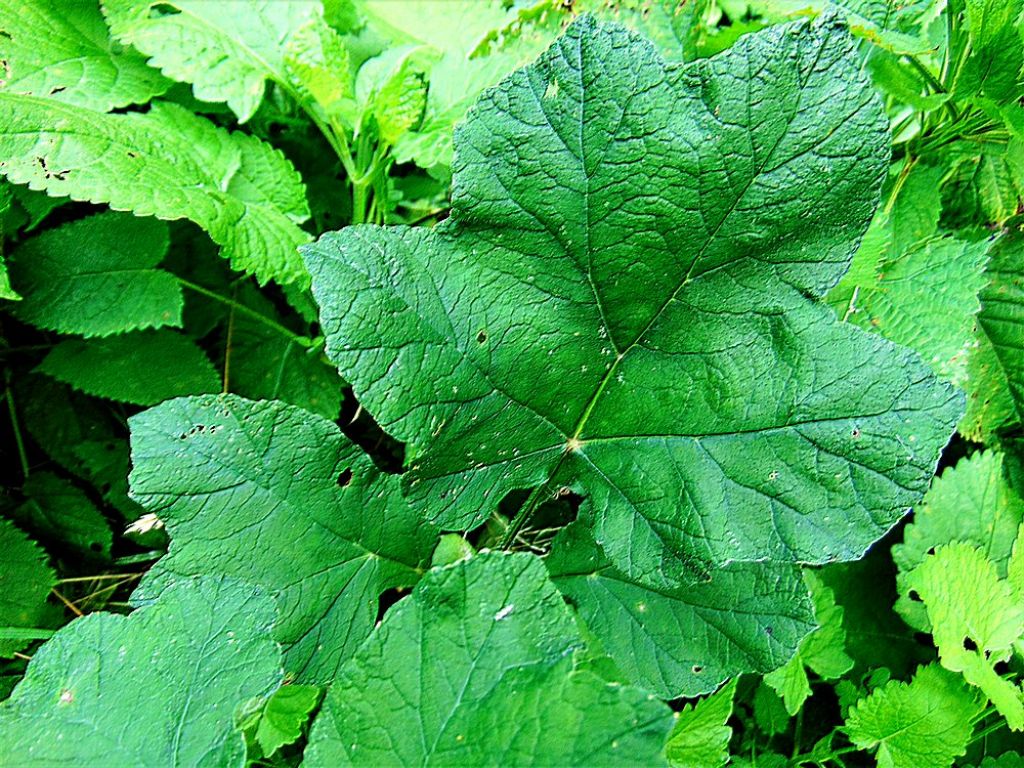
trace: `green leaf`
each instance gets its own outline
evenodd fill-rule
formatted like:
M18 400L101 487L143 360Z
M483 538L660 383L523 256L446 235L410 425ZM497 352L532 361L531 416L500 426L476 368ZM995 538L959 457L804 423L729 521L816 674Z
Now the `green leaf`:
M0 93L0 169L10 180L56 196L109 204L112 208L165 219L189 218L209 233L236 270L250 272L264 282L272 279L284 283L306 278L296 248L310 238L298 225L310 216L301 179L282 154L257 138L222 129L176 105L156 103L148 112L107 115L45 99Z
M180 327L183 302L181 289L174 275L155 268L167 253L168 235L166 225L154 219L144 219L113 212L106 212L57 227L25 242L12 254L11 277L23 300L11 309L18 318L43 329L89 337L164 326Z
M1019 526L1024 522L1024 501L1011 489L1004 476L1004 454L993 451L987 451L963 459L936 479L915 512L913 522L904 529L904 541L893 547L892 554L900 572L897 579L900 596L896 604L897 610L912 627L924 631L928 630L930 626L923 604L909 598L908 578L934 548L953 541L964 542L980 548L986 558L992 562L1000 575L1006 576L1007 565Z
M934 665L920 668L910 683L891 681L851 708L847 716L845 730L854 744L863 749L878 748L877 759L879 768L945 768L952 765L956 757L964 754L972 731L972 721L981 711L981 705L959 677Z
M0 552L3 552L4 565L0 572L0 628L36 628L47 619L48 609L46 599L57 582L56 574L48 564L46 555L40 547L9 521L0 518ZM23 650L31 640L10 638L4 634L0 639L0 658L10 658L16 652Z
M982 310L978 318L978 347L967 384L969 408L961 428L968 436L987 440L998 430L1024 421L1024 234L1017 230L1003 237L993 246L987 274L989 282L981 294Z
M289 37L286 45L284 63L290 79L330 116L347 117L350 122L354 113L355 84L351 69L350 56L341 36L330 27L323 23L311 22L297 29Z
M970 52L956 81L956 90L966 95L978 93L1001 102L1018 98L1020 94L1021 71L1024 66L1024 42L1017 27L1021 17L1022 10L1017 0L966 0L963 4L970 48Z
M156 599L168 585L187 575L222 574L255 583L275 596L282 611L274 636L286 647L286 668L304 682L332 680L340 663L350 656L375 626L379 595L390 588L414 585L430 557L437 533L411 512L401 496L397 477L383 473L329 421L282 403L248 401L229 395L174 400L131 418L133 471L130 480L132 496L164 523L172 541L169 553L149 571L133 597L138 603Z
M916 591L926 607L942 665L952 671L962 673L967 682L980 688L1004 717L1012 730L1024 730L1024 693L1013 682L1001 678L995 670L995 664L1008 661L1014 644L1024 637L1024 597L1008 581L1000 579L996 567L983 551L967 543L956 542L940 547L908 576L907 587Z
M732 713L736 684L734 679L710 696L682 709L669 737L666 749L666 755L670 764L675 768L721 768L729 762L728 746L732 735L732 729L727 722Z
M549 52L484 95L458 132L452 216L435 229L351 227L304 249L330 355L365 406L390 434L408 444L408 497L424 516L451 530L479 525L509 490L542 486L538 500L564 486L590 496L584 520L616 569L653 587L675 587L729 561L816 562L856 558L919 498L962 407L959 395L933 379L915 355L835 320L816 300L841 276L872 213L888 156L883 110L861 72L850 38L834 20L781 27L746 37L720 56L669 70L649 45L620 28L582 16Z
M244 8L232 3L197 0L102 0L103 11L115 38L131 44L149 57L149 63L174 80L191 83L196 99L213 102L226 102L242 123L248 120L260 105L268 79L287 86L289 82L286 60L286 42L290 35L316 21L323 23L319 2L280 2L268 0L247 3Z
M667 698L698 695L716 689L725 679L745 672L769 672L792 657L802 639L814 628L807 591L798 569L788 566L734 564L713 572L710 581L668 589L652 589L626 577L611 566L581 524L570 525L555 541L547 564L556 585L576 607L584 621L629 680Z
M854 662L845 651L846 634L843 625L843 609L836 604L834 593L813 571L805 570L803 574L814 602L814 615L819 627L803 639L795 656L785 665L765 676L764 680L782 697L788 713L795 716L811 693L810 682L804 667L811 669L824 680L836 680L853 667Z
M103 112L135 103L142 103L166 91L170 83L148 66L138 52L112 42L106 25L96 2L63 2L59 0L0 0L0 36L3 40L3 61L0 67L0 86L5 92L46 97Z
M250 399L275 399L284 401L332 420L338 418L344 384L319 347L309 349L301 346L292 339L243 313L235 313L231 326L230 345L229 390ZM271 301L255 289L239 294L239 300L262 315L282 324L282 319Z
M151 405L176 396L218 391L220 382L215 370L202 350L187 336L168 330L149 330L89 341L70 339L60 342L45 357L38 370L87 394L139 405Z
M372 97L373 113L382 141L389 145L393 145L412 128L420 122L426 101L427 90L417 63L413 57L409 56L402 59L398 65L384 80Z
M52 473L36 471L25 482L22 489L28 500L13 512L21 524L45 538L62 543L76 550L86 558L109 557L112 544L112 533L103 515L84 492L64 479Z
M272 600L249 586L226 580L185 580L169 589L159 603L126 616L96 613L77 620L61 630L35 654L24 679L0 708L0 754L19 756L20 766L87 765L133 768L137 766L245 766L245 744L234 723L235 710L249 699L267 697L281 683L280 651L267 632L275 614Z
M408 598L389 610L380 626L351 661L343 665L313 726L303 763L309 767L349 765L660 765L672 715L666 706L636 688L606 682L589 670L574 669L573 652L583 645L569 612L535 556L486 553L443 569L430 570Z
M304 685L285 685L277 689L267 702L261 715L256 731L256 738L265 756L271 756L281 747L295 742L301 737L303 728L320 699L320 689L314 686Z
M888 339L916 350L940 376L958 385L967 378L967 360L974 343L975 316L981 308L977 295L987 283L984 270L987 259L988 242L971 243L947 237L926 240L899 256L883 261L873 279L860 285L857 297L852 300L848 318L861 327L879 332Z

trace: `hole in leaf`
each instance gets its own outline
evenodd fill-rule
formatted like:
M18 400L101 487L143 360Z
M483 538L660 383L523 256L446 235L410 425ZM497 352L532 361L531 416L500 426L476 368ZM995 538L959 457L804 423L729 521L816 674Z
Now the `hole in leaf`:
M150 7L149 14L149 18L153 19L180 14L181 10L168 3L157 3Z
M478 333L476 337L477 342L482 345L486 343L488 336L486 330L481 329Z
M49 91L49 95L54 95L63 91L67 88L63 86L56 86Z
M701 674L703 671L703 667L700 665L693 665L692 670L693 674Z
M909 599L914 602L923 602L923 601L919 594L916 590L909 590L908 595Z
M978 647L976 643L969 637L965 637L963 641L963 646L964 650L971 651L977 651Z
M354 474L350 468L347 468L338 475L337 481L338 487L344 488L348 486L351 482Z

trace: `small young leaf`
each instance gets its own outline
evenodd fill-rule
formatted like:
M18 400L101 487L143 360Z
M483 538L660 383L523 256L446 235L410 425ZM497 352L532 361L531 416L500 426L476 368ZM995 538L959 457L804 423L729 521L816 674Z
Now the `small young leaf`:
M40 371L87 394L138 405L152 405L177 396L217 391L220 387L220 381L214 368L202 350L187 336L168 330L152 330L120 335L92 341L68 339L54 347L39 366Z
M784 666L765 676L764 680L781 696L790 715L795 715L811 693L810 683L804 667L810 668L824 680L836 680L853 667L854 662L845 651L846 632L843 626L843 609L836 605L834 593L813 571L805 570L803 574L814 602L814 615L819 627L803 639L796 655Z
M935 665L920 668L909 684L893 680L875 691L849 711L844 728L854 744L863 749L878 748L877 757L879 768L946 768L952 765L956 757L964 754L972 731L972 721L982 710L980 702L959 677Z
M955 541L968 543L981 548L986 558L994 564L999 574L1004 576L1019 526L1024 522L1024 501L1011 489L1004 476L1004 455L994 451L986 451L964 459L935 479L920 505L916 508L913 523L904 528L904 542L893 546L893 557L900 571L897 580L900 595L895 608L910 625L919 630L927 631L930 626L924 606L910 597L909 576L925 559L930 550L940 545Z
M567 608L536 557L524 554L484 553L452 566L428 572L409 598L394 607L352 660L342 666L313 727L304 759L309 768L346 765L594 765L664 765L663 750L672 719L669 709L639 689L607 682L588 670L574 669L573 652L583 644Z
M187 575L222 574L257 584L275 596L282 610L274 635L285 646L287 669L304 682L327 682L372 630L377 616L379 595L390 588L414 585L429 559L437 531L416 516L401 497L398 478L384 473L330 421L279 402L253 402L231 395L177 399L130 418L133 469L130 480L132 497L163 521L172 540L170 551L148 573L132 598L137 602L153 601L170 584Z
M90 765L130 768L138 766L244 766L245 744L234 723L235 709L250 699L268 696L281 683L280 652L267 631L275 618L273 600L238 581L206 579L184 580L167 591L159 603L128 615L92 614L69 624L39 649L10 699L0 704L0 754L16 757L25 766Z
M646 41L584 15L541 58L486 93L458 132L452 216L435 229L351 227L304 248L330 356L384 429L408 445L407 497L425 517L453 530L479 525L510 490L540 486L572 488L590 497L582 517L613 565L631 579L658 588L675 588L729 561L824 562L858 557L919 499L962 408L960 395L934 379L912 353L840 322L816 300L841 276L872 214L889 155L884 112L862 72L849 35L834 18L747 35L726 53L679 69L667 67Z
M6 92L45 97L103 112L135 103L143 103L167 90L171 83L146 64L144 58L135 51L110 41L107 26L95 2L63 2L59 0L0 0L0 27L3 43L3 63L0 69L0 85Z
M672 768L721 768L729 762L728 746L733 730L726 724L732 712L736 683L735 678L710 696L682 709L669 737L666 747L666 756Z
M16 288L24 299L11 309L19 319L47 330L86 336L104 336L128 331L166 326L181 327L182 291L174 275L155 268L168 251L167 225L154 219L107 212L55 228L25 242L12 255L10 274Z
M236 270L250 272L263 282L274 280L284 283L306 278L296 247L310 238L298 225L309 217L304 188L296 171L280 152L254 137L226 131L174 104L154 103L149 112L108 115L40 98L0 93L0 171L11 180L57 196L108 204L113 208L165 219L189 218L207 231Z
M349 53L340 35L324 23L311 22L297 29L287 40L284 63L291 80L300 88L329 115L337 115L352 129L355 109L355 85L352 73Z
M29 537L7 520L0 519L0 550L3 554L4 565L0 570L0 627L9 628L13 627L36 628L45 620L48 610L46 600L51 590L56 584L56 574L47 563L45 553ZM0 637L0 658L8 658L28 645L29 640Z
M1014 644L1024 639L1024 605L1021 594L1008 581L1000 579L994 565L981 550L967 543L956 542L940 547L908 576L907 587L916 591L926 607L942 665L952 671L962 673L967 682L980 688L1004 717L1012 730L1024 730L1024 694L1016 684L1000 677L994 666L1009 659Z
M281 747L296 742L302 734L302 730L320 699L320 689L315 686L305 685L286 685L279 688L267 702L260 716L256 731L256 738L265 756L271 756Z
M709 581L670 589L651 589L623 575L610 565L584 526L577 523L566 528L553 543L547 565L557 587L572 601L584 621L629 680L667 698L698 695L714 690L727 678L747 672L769 672L794 655L801 640L814 628L812 608L799 569L786 565L775 566L735 564L714 571Z
M288 84L285 41L295 31L322 18L319 2L279 2L271 0L244 3L195 0L102 0L103 11L115 38L132 45L151 58L148 62L172 79L192 84L196 98L206 101L226 102L242 123L253 115L263 99L266 79Z

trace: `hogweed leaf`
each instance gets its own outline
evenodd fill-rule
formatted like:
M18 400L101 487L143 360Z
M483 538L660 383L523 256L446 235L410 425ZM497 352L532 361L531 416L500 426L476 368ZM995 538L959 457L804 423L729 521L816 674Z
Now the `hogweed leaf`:
M103 114L48 99L0 93L0 171L13 181L50 195L109 205L113 208L170 220L188 218L207 231L236 269L254 274L262 283L271 280L286 283L306 278L296 247L311 239L298 225L310 217L301 178L281 152L254 137L226 131L174 104L154 103L148 113Z
M212 579L184 580L168 589L160 602L126 616L96 612L61 628L34 656L23 679L8 700L0 704L0 754L16 757L21 766L96 765L123 768L151 765L243 767L246 763L244 741L235 726L235 711L250 699L268 697L282 682L280 651L268 633L274 618L274 603L269 597L240 582Z
M167 90L171 83L149 66L138 52L112 41L106 24L96 2L61 2L57 0L0 0L0 89L12 93L45 97L103 112L135 103L143 103Z
M573 653L584 646L569 611L536 556L520 554L485 553L445 568L430 570L409 597L391 609L355 657L341 667L312 730L304 764L310 767L349 765L664 765L664 744L673 718L667 707L639 689L605 681L589 670L574 668Z
M183 295L176 278L170 273L156 268L167 252L169 241L166 224L154 219L107 212L69 223L43 233L21 244L13 253L10 268L11 278L24 299L11 309L17 318L43 329L91 337L166 326L181 327L182 321Z
M938 382L912 353L835 320L818 299L840 278L872 214L889 154L883 110L862 74L848 34L835 19L784 26L745 37L724 54L681 67L665 65L649 44L618 27L583 16L537 61L485 93L457 133L452 217L433 229L354 227L327 235L305 250L331 358L384 428L408 445L407 489L412 502L443 529L473 528L513 488L566 487L589 496L585 519L615 568L652 586L676 586L729 561L820 562L857 557L918 500L961 409L961 396Z
M330 682L342 660L350 656L375 626L379 595L390 588L414 585L429 559L437 534L411 511L400 494L398 477L385 474L331 422L285 403L250 401L231 395L177 399L130 418L133 469L130 478L131 496L163 522L172 541L168 553L146 575L132 599L139 603L156 599L167 585L187 575L222 574L255 583L275 596L282 612L274 633L285 648L287 669L303 681Z
M798 569L792 566L738 563L714 571L709 581L666 589L655 589L632 580L611 566L582 524L569 525L554 541L547 565L557 587L572 601L587 626L629 680L667 698L698 695L716 689L724 679L748 672L768 673L792 658L802 640L814 629L814 617L807 590Z

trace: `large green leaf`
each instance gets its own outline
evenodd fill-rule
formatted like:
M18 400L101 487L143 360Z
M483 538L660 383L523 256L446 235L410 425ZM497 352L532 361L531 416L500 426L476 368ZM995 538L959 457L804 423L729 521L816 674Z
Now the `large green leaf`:
M156 267L166 254L169 240L166 225L154 219L143 219L119 213L108 212L73 222L45 232L21 245L12 256L9 275L23 299L11 308L16 316L43 329L86 336L102 336L153 327L180 326L183 301L181 287L173 275Z
M569 612L535 556L490 553L428 572L409 598L390 610L377 630L352 660L342 667L313 726L304 764L310 767L350 765L551 765L660 765L672 716L667 707L638 689L609 682L574 664L574 654L583 644Z
M291 34L305 26L322 20L320 3L316 0L262 0L255 2L248 0L144 0L102 0L103 10L114 36L150 56L149 63L172 79L191 83L196 97L201 100L227 103L241 121L248 120L261 104L267 79L288 84L285 44Z
M452 217L433 229L355 227L327 235L305 250L330 354L369 411L393 435L409 445L408 498L445 529L475 527L511 489L540 487L536 501L564 486L590 496L583 516L615 567L654 586L673 586L726 561L758 560L818 562L857 557L920 497L961 409L961 397L935 381L916 355L836 321L818 299L842 274L872 213L889 152L881 106L861 74L851 39L836 20L784 26L746 37L719 56L680 68L666 67L649 44L618 27L583 17L538 61L486 92L458 132Z
M101 111L143 102L165 91L170 84L135 51L110 40L108 29L95 0L64 2L60 0L0 0L0 85L6 92L47 97Z
M555 540L547 564L556 585L577 608L581 617L627 678L667 699L713 691L725 678L748 672L771 672L793 656L802 639L814 628L814 614L799 570L794 567L739 563L714 571L710 581L668 589L655 589L635 582L611 566L586 530L574 523Z
M64 196L165 219L189 218L209 233L236 270L251 272L263 281L291 282L306 276L295 248L310 238L298 225L309 217L304 188L296 171L281 153L254 137L224 130L176 105L157 102L147 113L105 114L43 98L0 93L0 171L11 180L55 196Z
M381 473L361 450L348 441L332 422L283 403L249 401L229 395L174 400L132 418L132 496L164 522L172 541L169 553L150 570L135 594L136 601L148 601L184 575L223 574L254 582L276 596L282 611L274 636L285 646L287 668L304 680L331 681L340 662L352 654L374 627L380 594L391 587L413 585L426 565L437 533L413 514L401 497L398 477Z
M26 768L62 765L136 768L140 766L245 766L245 746L234 722L236 710L251 699L268 696L281 682L280 652L267 631L274 619L274 601L250 587L227 579L184 580L168 590L160 602L127 616L94 613L63 628L35 654L24 679L0 708L0 754Z
M0 550L3 554L4 563L0 573L0 628L38 628L48 614L46 600L51 590L56 584L56 575L47 563L45 554L40 547L8 520L0 519ZM0 634L0 658L8 658L28 645L29 640L5 639Z
M42 361L38 370L87 394L140 405L152 405L176 396L219 391L220 384L216 371L203 351L188 337L176 332L164 329L143 331L113 336L99 340L68 339L57 344Z

